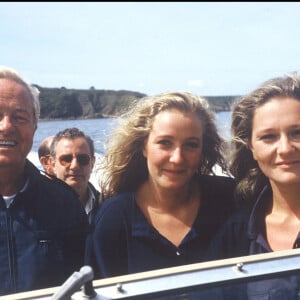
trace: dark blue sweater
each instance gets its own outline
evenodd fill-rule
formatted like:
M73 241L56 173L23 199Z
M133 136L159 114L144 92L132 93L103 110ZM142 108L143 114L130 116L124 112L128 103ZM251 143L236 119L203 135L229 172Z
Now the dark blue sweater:
M139 272L156 269L201 262L209 242L212 237L218 228L233 209L234 205L233 198L233 193L235 184L233 179L221 176L200 176L199 181L201 193L201 205L194 223L191 229L178 247L173 244L163 236L153 227L148 222L136 203L134 193L122 193L104 201L95 218L95 229L89 245L93 258L90 258L89 263L93 265L97 277L107 277Z
M70 187L57 179L52 180L41 174L37 168L27 161L26 166L26 175L29 179L29 184L26 190L17 194L11 206L7 209L3 199L0 194L0 295L50 287L60 285L75 271L79 270L83 265L85 237L88 223L85 212L79 199Z
M244 206L230 217L213 239L209 248L207 259L211 260L250 255L272 252L266 237L266 231L265 218L270 206L270 198L271 189L268 184L262 191L253 205L249 204ZM223 289L223 299L233 300L234 299L270 299L274 300L291 299L299 299L300 291L300 275L294 276L277 275L270 279L254 280L240 284L229 286ZM294 249L300 244L300 229L299 234L295 238Z

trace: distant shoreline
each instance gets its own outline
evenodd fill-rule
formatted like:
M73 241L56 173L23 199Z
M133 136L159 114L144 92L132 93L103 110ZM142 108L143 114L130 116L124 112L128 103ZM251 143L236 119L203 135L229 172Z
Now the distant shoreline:
M73 120L80 120L97 119L102 119L117 118L121 116L119 115L102 116L98 116L94 115L96 116L89 116L91 117L84 116L73 118L75 117L57 118L39 118L40 123L41 122L46 121L56 121ZM213 110L215 113L226 112L230 112L230 109L213 109Z

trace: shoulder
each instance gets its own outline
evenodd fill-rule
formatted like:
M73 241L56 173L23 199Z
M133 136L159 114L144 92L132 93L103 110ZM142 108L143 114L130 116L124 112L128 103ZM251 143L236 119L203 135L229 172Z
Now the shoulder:
M112 210L119 210L130 209L134 200L134 193L120 193L109 198L105 199L101 205L101 211Z
M200 176L200 182L202 182L206 184L210 184L216 186L216 185L222 187L234 188L236 184L234 179L232 177L217 175L204 175Z
M244 206L237 210L236 212L232 213L222 225L216 235L212 239L208 253L209 259L220 259L248 255L249 253L250 241L248 237L248 225L251 212L251 206Z
M50 196L54 196L54 194L56 198L63 198L67 199L72 198L78 198L78 196L74 190L67 184L63 181L57 178L50 179L45 176L41 174L39 176L34 179L34 185L36 189L38 187L44 191L45 198L48 194Z
M253 209L253 204L252 204L244 203L246 204L241 204L228 218L226 222L228 226L233 227L237 226L244 227L248 227L248 225L249 219Z
M243 239L243 238L247 238L247 234L249 223L250 216L252 211L252 206L247 204L241 206L235 211L230 214L222 226L221 230L220 231L222 236L229 240L235 239L236 242Z
M29 180L28 188L20 195L20 199L26 209L31 211L45 224L49 227L64 229L62 228L76 228L80 229L78 232L84 231L87 225L87 216L81 203L78 196L73 189L64 182L56 178L50 179L46 176L41 174L38 169L32 169L31 172L27 173Z
M199 177L199 182L201 193L202 203L202 207L217 217L218 216L224 218L232 213L237 208L235 197L235 182L233 178L224 176L219 176L213 175L214 176L204 175Z
M220 197L224 198L233 199L236 183L234 179L230 177L211 175L213 176L205 175L201 175L199 181L200 187L203 193L211 197L215 197L219 198Z
M53 175L50 179L49 177L42 174L41 174L40 170L36 167L29 161L26 162L25 172L27 177L29 178L32 188L36 189L36 190L40 189L45 192L44 193L45 197L48 193L52 194L54 193L59 195L60 193L64 193L69 194L69 195L78 197L74 190L67 184L63 181L54 176Z
M102 202L95 216L95 224L101 227L104 224L111 224L110 227L117 227L122 224L130 222L132 215L134 203L134 193L122 193L108 198Z
M54 177L51 179L44 175L40 173L38 169L31 169L31 172L28 173L29 181L28 193L28 197L32 199L32 201L37 202L39 207L43 206L44 207L63 210L67 214L71 214L72 212L82 210L83 208L78 196L74 190L68 185L63 181ZM68 209L64 208L68 207Z
M101 205L99 210L97 214L97 218L106 214L115 214L113 215L119 214L123 214L132 209L134 201L134 193L120 193L104 200Z

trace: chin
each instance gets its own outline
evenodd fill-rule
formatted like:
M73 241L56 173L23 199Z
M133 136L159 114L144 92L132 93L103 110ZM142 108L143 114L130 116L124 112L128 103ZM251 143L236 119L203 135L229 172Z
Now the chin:
M6 166L20 164L20 162L17 162L16 159L11 158L6 156L4 157L5 156L0 156L0 166Z
M300 186L300 176L288 176L284 178L279 178L273 181L278 183L280 184L283 184L288 185L299 184Z
M167 189L172 189L176 190L177 189L181 189L185 186L186 186L187 183L185 182L186 183L179 182L181 183L177 183L171 182L172 183L167 183L161 186Z

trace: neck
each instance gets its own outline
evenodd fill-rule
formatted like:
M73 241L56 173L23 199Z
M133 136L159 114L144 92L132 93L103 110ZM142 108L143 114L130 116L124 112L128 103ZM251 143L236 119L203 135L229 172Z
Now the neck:
M83 206L85 206L88 201L89 197L89 191L87 187L86 189L79 194L79 198Z
M300 191L300 185L298 184L288 185L277 185L271 184L272 188L273 195L273 199L272 212L274 213L279 212L282 214L298 214L300 217L300 203L299 199Z
M197 189L196 189L195 185L191 184L181 188L180 190L169 190L158 189L153 186L150 182L147 182L141 186L137 193L137 198L146 203L154 208L159 208L165 210L175 210L184 206L189 205L191 201L195 198L194 196L199 193Z
M9 168L0 167L0 194L6 196L12 195L18 192L24 185L25 184L24 171L19 169L17 171L16 169L12 170Z

